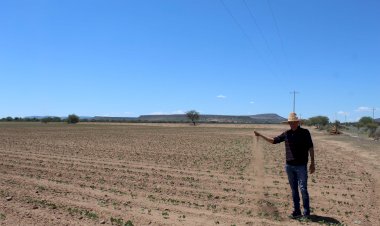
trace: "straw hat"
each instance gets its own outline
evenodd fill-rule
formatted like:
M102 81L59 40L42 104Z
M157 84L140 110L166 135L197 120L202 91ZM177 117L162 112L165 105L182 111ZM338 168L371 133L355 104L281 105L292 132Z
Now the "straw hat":
M287 121L283 121L283 123L295 122L299 122L300 121L295 112L291 112L288 117L288 120Z

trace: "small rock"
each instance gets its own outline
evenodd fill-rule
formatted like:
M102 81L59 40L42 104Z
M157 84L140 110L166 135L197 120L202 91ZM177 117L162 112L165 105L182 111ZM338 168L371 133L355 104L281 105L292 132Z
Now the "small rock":
M100 221L100 224L105 224L106 222L107 221L104 220Z
M83 219L83 216L81 216L77 218L80 220Z
M34 206L31 208L35 209L38 209L38 206Z
M56 176L61 177L63 175L61 173L57 173Z
M6 197L7 202L8 201L10 201L14 198L11 196L10 196Z

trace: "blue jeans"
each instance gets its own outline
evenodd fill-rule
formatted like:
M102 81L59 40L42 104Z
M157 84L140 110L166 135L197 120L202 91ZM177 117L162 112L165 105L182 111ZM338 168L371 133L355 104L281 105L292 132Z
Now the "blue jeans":
M286 164L286 170L288 177L289 182L292 192L293 203L294 211L301 213L300 212L300 203L299 188L300 190L302 195L304 211L303 214L306 215L310 215L310 205L309 196L307 188L307 182L308 176L307 169L307 165L303 165L295 166Z

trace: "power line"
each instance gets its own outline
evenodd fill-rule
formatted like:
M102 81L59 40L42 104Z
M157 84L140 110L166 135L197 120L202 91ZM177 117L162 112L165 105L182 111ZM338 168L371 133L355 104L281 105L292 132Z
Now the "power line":
M269 43L264 34L256 19L253 12L250 8L246 1L247 0L242 0L249 13L250 16L257 28L261 36L264 40L267 48L268 48L270 54L275 60L277 63L277 59L273 53L272 49L270 47Z
M255 50L256 51L258 52L258 50L255 46L252 40L248 34L246 33L244 29L240 24L226 5L223 0L220 0L220 1L225 9L233 20L234 22L240 30L250 43Z
M224 2L225 1L221 0L220 1L224 8L230 16L236 25L247 39L253 48L256 52L258 56L264 64L266 64L269 70L274 74L274 73L271 68L269 64L264 59L260 52L256 47L254 44L254 43L248 34L244 29L243 27L238 21L231 11Z
M288 61L287 60L288 58L285 50L284 45L283 39L280 33L279 27L274 12L270 3L270 0L267 0L272 17L273 18L276 30L276 32L280 40L281 48L286 60L286 63L289 69L290 69L290 66Z

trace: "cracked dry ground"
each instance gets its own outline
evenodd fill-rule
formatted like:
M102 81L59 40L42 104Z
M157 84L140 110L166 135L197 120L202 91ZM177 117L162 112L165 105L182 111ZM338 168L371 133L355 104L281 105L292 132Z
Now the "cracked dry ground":
M206 125L194 126L179 124L80 124L76 125L27 123L0 123L0 225L7 225L281 225L338 224L379 225L378 199L379 145L370 141L357 141L345 136L331 137L311 129L316 149L317 172L309 177L309 187L314 217L308 221L298 221L286 219L291 207L290 191L284 170L284 144L271 145L252 136L254 128L270 135L276 135L288 127L265 125Z

